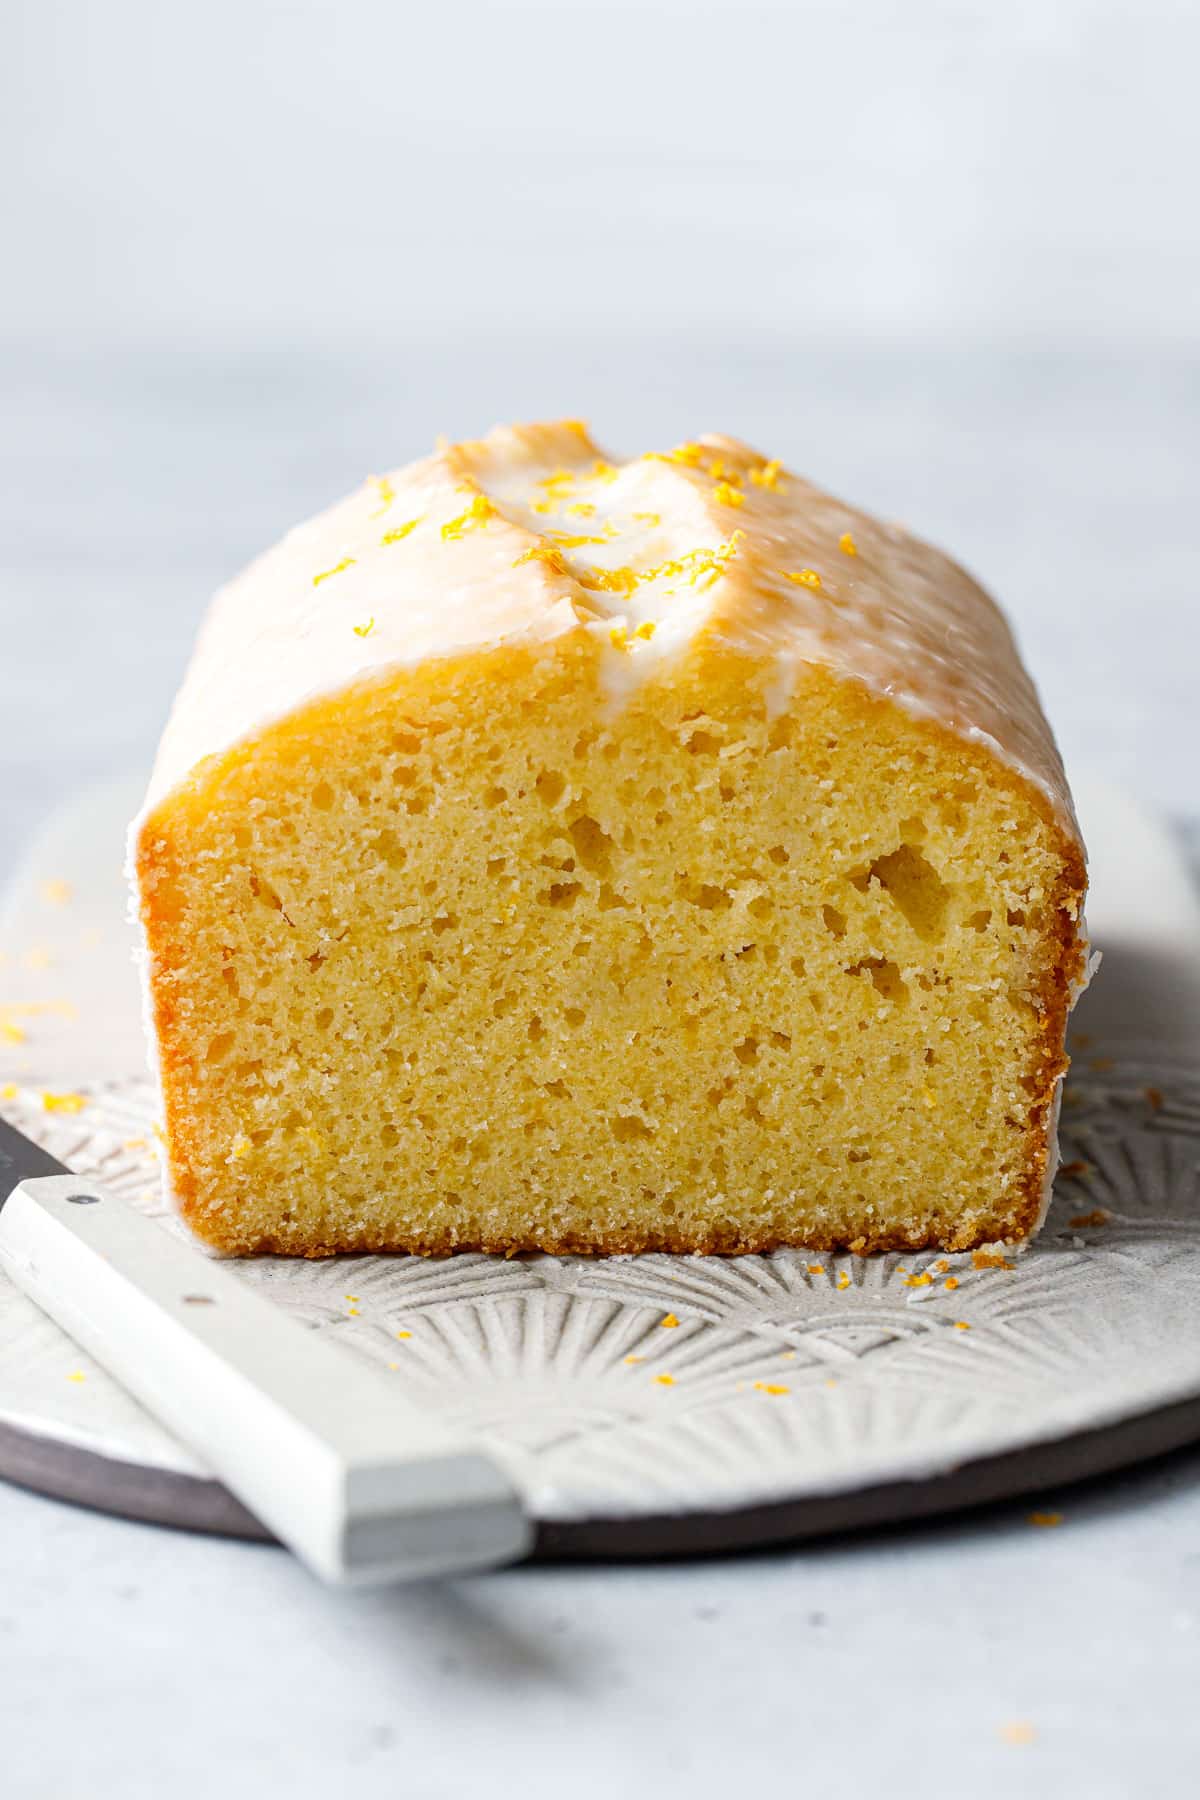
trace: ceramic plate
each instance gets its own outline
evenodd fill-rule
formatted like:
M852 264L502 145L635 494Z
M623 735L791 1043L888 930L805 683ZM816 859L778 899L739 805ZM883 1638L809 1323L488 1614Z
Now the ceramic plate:
M383 1366L411 1397L465 1426L511 1470L541 1528L543 1550L606 1553L730 1545L908 1515L1092 1472L1200 1434L1200 1084L1191 1033L1200 1014L1200 932L1190 888L1164 837L1112 796L1092 796L1083 816L1094 845L1093 932L1111 963L1099 979L1065 1096L1062 1167L1047 1228L1026 1254L999 1259L926 1253L861 1258L792 1251L738 1258L339 1258L313 1264L268 1258L233 1265L277 1304ZM17 1028L0 1071L6 1113L74 1168L101 1179L175 1232L158 1199L153 1090L136 1072L141 1040L117 864L128 793L118 786L91 796L40 841L0 923L0 1019ZM0 1283L0 1471L28 1484L139 1516L252 1535L258 1528L193 1458L12 1286Z

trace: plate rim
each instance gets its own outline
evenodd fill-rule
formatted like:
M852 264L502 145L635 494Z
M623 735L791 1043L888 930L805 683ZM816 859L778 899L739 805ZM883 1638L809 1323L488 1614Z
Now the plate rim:
M784 1547L887 1528L900 1528L1086 1481L1184 1449L1200 1441L1200 1395L1200 1390L1150 1410L966 1461L940 1472L735 1507L637 1515L593 1515L582 1519L538 1520L528 1562L634 1561L700 1557ZM129 1521L279 1548L278 1540L218 1481L121 1459L0 1421L0 1481L42 1496Z

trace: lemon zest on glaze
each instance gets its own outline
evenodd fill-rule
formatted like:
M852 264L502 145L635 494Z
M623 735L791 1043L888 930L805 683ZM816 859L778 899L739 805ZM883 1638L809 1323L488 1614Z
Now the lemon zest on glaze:
M475 495L465 512L443 524L441 533L444 540L458 540L469 530L485 526L495 514L495 509L486 495L480 493Z
M369 516L376 519L388 510L395 498L395 491L390 481L385 477L371 476L368 481L375 487L377 496L380 502L378 509Z
M323 582L343 572L355 564L356 559L352 557L346 557L330 568L320 572L313 576L313 584L314 588L318 586Z
M687 441L666 452L647 452L642 460L652 460L692 467L701 467L704 454L704 447L698 443Z
M630 567L624 566L609 570L593 569L580 573L578 578L582 586L590 590L628 595L633 593L643 577Z
M561 575L570 574L561 552L548 543L540 542L533 545L519 556L512 565L515 568L532 561L539 561L543 563L555 573Z

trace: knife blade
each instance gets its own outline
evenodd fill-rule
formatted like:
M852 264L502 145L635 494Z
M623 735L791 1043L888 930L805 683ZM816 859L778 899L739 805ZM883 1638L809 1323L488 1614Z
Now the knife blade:
M291 1318L218 1261L133 1209L90 1179L76 1175L0 1116L0 1269L183 1442L314 1572L333 1583L367 1584L498 1566L526 1555L534 1535L518 1493L505 1472L465 1436L408 1401L401 1383Z
M11 1193L23 1180L53 1175L58 1176L69 1173L67 1168L41 1146L26 1137L0 1115L0 1209Z

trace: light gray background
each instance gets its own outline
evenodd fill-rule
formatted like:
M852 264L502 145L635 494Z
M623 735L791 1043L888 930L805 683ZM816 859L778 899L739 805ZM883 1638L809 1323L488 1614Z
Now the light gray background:
M506 417L583 413L615 448L634 451L710 428L729 431L952 548L1008 605L1071 764L1110 776L1180 819L1196 809L1200 453L1198 12L1183 0L753 4L691 0L535 5L11 0L0 19L0 829L11 851L81 779L146 762L209 590L287 525L375 470ZM1038 1533L1017 1507L976 1525L718 1566L502 1577L434 1595L334 1601L269 1552L183 1541L0 1491L0 1704L6 1792L27 1796L239 1793L468 1795L496 1783L516 1794L783 1791L1150 1796L1193 1792L1200 1607L1200 1459L1071 1499L1067 1527ZM999 1736L1018 1718L1038 1729L1026 1749Z

